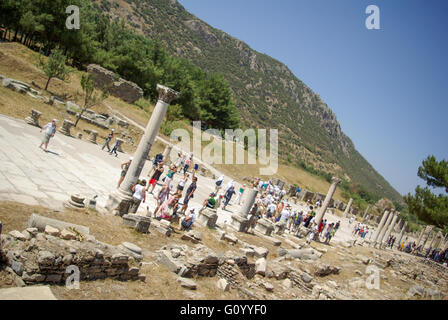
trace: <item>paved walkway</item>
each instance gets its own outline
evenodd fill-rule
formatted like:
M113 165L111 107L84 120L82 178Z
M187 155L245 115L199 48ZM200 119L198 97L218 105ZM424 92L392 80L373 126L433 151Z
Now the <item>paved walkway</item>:
M93 144L87 141L65 136L58 132L51 141L48 148L49 152L45 152L39 148L43 135L39 128L28 125L23 121L0 115L0 142L2 146L0 150L0 200L14 201L31 205L40 205L54 209L62 209L62 203L69 199L70 195L77 193L89 198L97 195L97 205L104 207L108 196L116 187L121 172L120 165L129 159L129 155L120 153L118 157L113 156L102 150L100 145ZM198 187L194 197L190 202L189 208L200 208L204 200L214 189L214 180L198 175ZM347 240L351 238L351 227L348 223L348 219L340 218L328 212L326 217L329 222L334 222L341 220L342 226L334 240ZM239 206L235 205L236 194L232 200L227 210L218 209L218 222L230 221L231 214L239 210ZM147 202L140 206L138 213L144 215L155 208L156 202L152 195L147 194ZM143 172L145 178L153 163L147 160ZM304 209L303 205L292 204L293 209ZM176 174L174 181L175 186L182 176ZM226 177L223 187L231 180ZM154 194L156 194L160 187L156 187ZM184 190L190 185L190 180ZM166 166L165 173L169 170Z
M71 194L77 193L87 197L98 195L97 202L98 206L104 206L108 196L116 187L121 171L120 166L122 162L128 161L130 155L122 154L116 157L101 150L101 146L82 140L65 136L58 131L47 147L49 152L45 152L39 148L43 135L39 128L28 125L23 121L0 115L0 160L2 164L0 168L0 200L6 200L19 202L31 205L40 205L54 209L61 209L63 201L68 200ZM212 179L198 175L198 189L190 206L200 208L202 202L213 189L214 183ZM148 204L151 211L155 206L155 201L152 196L148 194L148 203L140 205L139 214L145 214ZM143 170L145 178L152 165L151 162L147 161ZM176 185L181 175L176 175L174 181ZM227 177L223 183L228 183L229 179ZM221 220L227 215L225 211ZM158 186L154 192L158 192Z

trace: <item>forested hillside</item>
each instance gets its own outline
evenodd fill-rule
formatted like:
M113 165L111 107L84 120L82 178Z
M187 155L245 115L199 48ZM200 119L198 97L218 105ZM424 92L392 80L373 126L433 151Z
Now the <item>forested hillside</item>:
M268 56L254 51L244 43L209 25L193 16L174 0L52 0L3 0L0 4L0 24L17 40L48 55L57 46L62 49L73 66L83 69L90 63L97 63L116 72L121 76L138 84L149 98L156 99L155 83L162 83L182 92L177 106L170 108L171 116L178 116L193 120L201 120L216 128L234 128L238 127L275 128L279 130L279 153L282 160L322 176L328 180L333 173L344 178L343 188L371 203L384 196L396 201L402 201L400 196L390 185L356 150L351 140L343 133L335 115L320 97L294 76L285 65ZM78 5L81 9L81 30L66 30L65 23L67 16L64 9L70 5Z

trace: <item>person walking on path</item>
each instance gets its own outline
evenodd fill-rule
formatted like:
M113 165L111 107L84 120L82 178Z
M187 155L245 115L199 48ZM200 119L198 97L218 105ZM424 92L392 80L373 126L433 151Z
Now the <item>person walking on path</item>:
M243 186L239 188L239 191L235 202L239 205L240 205L243 193L244 193L244 188L246 187L245 183Z
M136 213L139 207L141 202L145 203L146 197L145 187L146 185L146 180L143 179L140 183L141 184L135 184L132 188L133 193L131 207L130 205L129 213L134 214Z
M121 142L117 140L116 141L116 142L113 148L109 153L112 154L114 153L116 158L118 155L117 151L119 146L120 146Z
M222 185L224 178L225 178L224 175L221 175L219 179L215 182L216 187L214 193L217 194L218 194L218 192Z
M105 143L102 147L102 149L103 151L106 146L108 150L109 153L111 149L110 148L109 143L112 139L114 135L114 130L113 128L106 139Z
M57 121L58 120L54 119L49 123L47 124L39 131L45 130L44 137L39 147L42 149L42 145L45 144L45 148L44 151L47 152L47 147L50 140L55 135L56 131L56 125Z
M124 179L127 172L130 166L133 159L133 157L130 157L129 161L122 164L121 165L121 169L122 169L119 181L118 182L117 188L119 188Z
M226 208L230 201L233 195L234 194L235 194L234 186L232 185L226 192L224 198L225 196L225 201L223 206L223 210L226 210Z
M181 214L185 214L186 210L187 210L188 204L191 198L193 198L195 190L196 190L197 186L197 177L195 176L195 172L193 172L192 182L188 188L186 192L185 199L184 197L183 205L181 210Z
M164 170L163 166L164 162L162 161L161 161L158 166L158 167L153 174L150 179L148 186L146 190L150 193L152 194L156 185L160 178ZM149 191L149 187L150 185L152 186L151 191Z

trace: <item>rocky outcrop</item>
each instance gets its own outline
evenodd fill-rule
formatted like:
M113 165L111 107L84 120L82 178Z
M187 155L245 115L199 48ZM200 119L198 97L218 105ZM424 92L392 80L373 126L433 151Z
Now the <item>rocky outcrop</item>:
M115 73L100 66L95 64L88 65L87 70L93 77L95 83L95 87L99 89L107 88L108 92L113 96L117 97L129 103L133 103L143 97L143 90L139 86L134 83L118 77Z

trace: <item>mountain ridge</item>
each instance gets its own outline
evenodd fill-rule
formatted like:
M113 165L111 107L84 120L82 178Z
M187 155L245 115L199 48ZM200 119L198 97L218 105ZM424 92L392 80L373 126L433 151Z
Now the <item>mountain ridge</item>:
M124 18L128 24L139 32L151 38L158 38L165 43L168 52L188 60L206 71L223 74L225 78L230 84L237 107L244 127L278 128L279 132L279 158L300 165L313 166L316 170L339 175L352 182L357 183L381 197L387 197L392 200L402 202L401 195L373 167L356 149L351 139L343 132L335 114L321 98L303 82L282 62L263 53L258 52L242 41L208 24L190 13L176 0L102 0L97 2L102 10L114 18Z

